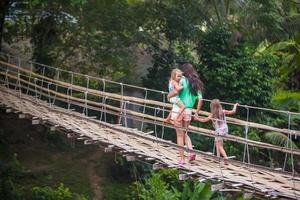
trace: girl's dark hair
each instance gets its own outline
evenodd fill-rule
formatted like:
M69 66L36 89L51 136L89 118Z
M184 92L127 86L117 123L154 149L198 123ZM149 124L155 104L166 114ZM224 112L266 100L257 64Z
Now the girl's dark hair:
M192 94L196 96L198 91L199 91L203 92L204 86L203 87L203 83L200 79L196 71L190 63L184 63L180 68L180 69L183 73L184 76L188 79L189 83L189 87Z

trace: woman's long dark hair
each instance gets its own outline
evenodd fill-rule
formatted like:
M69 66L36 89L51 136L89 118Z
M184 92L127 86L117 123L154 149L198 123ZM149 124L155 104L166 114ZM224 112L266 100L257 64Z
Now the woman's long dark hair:
M184 63L180 68L180 69L183 73L184 76L188 79L189 83L189 87L192 94L196 96L199 91L203 92L204 86L203 87L203 83L200 79L196 71L190 63Z

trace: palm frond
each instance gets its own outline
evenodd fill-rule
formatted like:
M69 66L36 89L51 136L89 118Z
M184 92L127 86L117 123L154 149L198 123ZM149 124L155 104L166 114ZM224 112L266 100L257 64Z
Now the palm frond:
M281 146L284 147L288 145L289 149L290 148L292 144L292 148L295 149L299 149L297 145L291 140L288 137L288 136L282 133L278 132L267 132L265 135L265 139L269 141L271 143L275 145Z

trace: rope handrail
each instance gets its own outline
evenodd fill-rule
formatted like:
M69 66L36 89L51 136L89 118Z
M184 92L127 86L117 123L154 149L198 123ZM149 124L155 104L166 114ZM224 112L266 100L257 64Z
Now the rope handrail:
M167 103L163 103L158 101L152 100L143 99L134 97L127 96L123 96L118 94L106 92L99 91L94 89L87 89L87 88L72 84L53 79L50 78L30 71L14 65L1 61L0 60L0 64L22 71L29 74L51 82L67 88L72 87L73 90L76 90L80 92L84 92L88 91L88 93L96 96L111 97L117 99L122 99L127 101L140 103L144 105L144 104L148 104L156 106L166 107L167 108L171 108L171 104ZM257 128L261 129L289 134L292 132L293 135L299 135L300 137L300 131L294 130L283 129L253 122L246 122L246 121L231 117L227 117L227 118L229 122L244 126L248 126L253 128ZM208 116L210 112L200 111L200 115L201 114ZM195 109L193 109L193 112L195 112ZM291 114L293 113L288 112Z

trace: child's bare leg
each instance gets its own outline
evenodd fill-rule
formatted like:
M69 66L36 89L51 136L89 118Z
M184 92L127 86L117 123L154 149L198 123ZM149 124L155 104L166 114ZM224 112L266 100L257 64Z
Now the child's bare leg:
M177 144L182 147L184 146L184 134L182 130L178 129L176 129L177 140ZM184 163L184 152L183 150L179 150L180 162L183 163Z
M220 156L220 151L219 148L220 150L219 144L220 146L219 141L220 140L215 140L216 147L217 155L218 159Z
M223 141L221 140L222 141L218 141L218 148L220 153L226 161L227 159L228 161L228 158L223 146Z
M183 118L183 111L185 110L185 106L181 100L180 100L176 103L178 104L180 108L176 121L181 121Z
M172 113L170 112L168 116L164 121L164 123L171 123L171 117Z
M193 149L191 140L189 136L188 136L186 132L185 135L184 140L185 146L186 144L189 149Z

